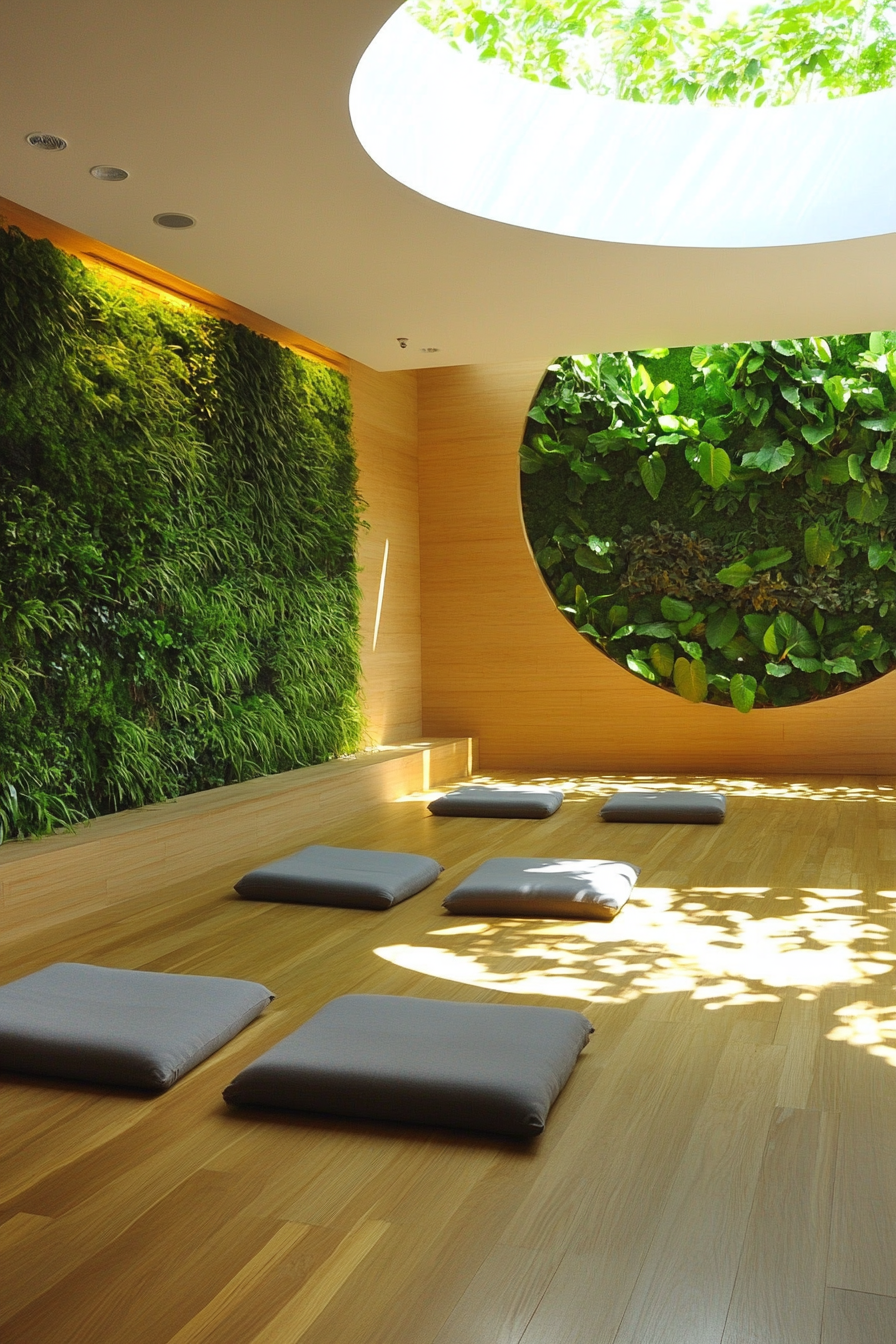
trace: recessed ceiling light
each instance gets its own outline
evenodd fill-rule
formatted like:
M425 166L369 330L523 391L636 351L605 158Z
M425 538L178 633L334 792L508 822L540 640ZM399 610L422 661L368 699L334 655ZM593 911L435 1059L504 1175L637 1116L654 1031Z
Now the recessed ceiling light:
M162 227L170 229L186 229L194 226L196 222L194 218L188 215L174 212L164 212L154 216L154 223Z
M27 134L26 139L31 146L45 150L54 151L60 151L67 148L67 142L63 137L48 133L35 133Z
M128 171L121 168L105 165L95 165L90 170L90 175L99 181L114 182L123 181L129 177Z

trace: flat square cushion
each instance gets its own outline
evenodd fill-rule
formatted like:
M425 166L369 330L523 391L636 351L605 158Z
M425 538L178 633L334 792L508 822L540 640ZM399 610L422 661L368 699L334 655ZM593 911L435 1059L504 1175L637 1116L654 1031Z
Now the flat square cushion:
M566 1081L593 1028L584 1016L571 1010L527 1006L476 1004L390 996L352 995L330 1001L309 1021L246 1068L223 1093L227 1103L277 1107L386 1121L399 1121L485 1131L526 1138L542 1132L550 1108Z
M497 858L486 861L445 898L443 906L451 914L538 918L612 919L627 901L641 869L627 863L590 859L576 860L545 858Z
M441 865L433 859L415 854L314 845L251 871L234 885L239 894L249 899L362 909L385 910L415 894L433 883L442 871Z
M600 814L604 821L614 822L719 824L724 820L726 812L726 800L724 795L717 793L678 791L664 791L650 792L628 791L615 794L603 806Z
M436 816L455 816L540 819L554 814L562 804L564 796L562 791L544 787L504 788L484 786L465 786L442 795L429 803L429 811Z
M144 1089L163 1090L226 1043L261 1013L275 996L262 985L243 980L116 969L73 963L58 963L0 987L0 1070Z

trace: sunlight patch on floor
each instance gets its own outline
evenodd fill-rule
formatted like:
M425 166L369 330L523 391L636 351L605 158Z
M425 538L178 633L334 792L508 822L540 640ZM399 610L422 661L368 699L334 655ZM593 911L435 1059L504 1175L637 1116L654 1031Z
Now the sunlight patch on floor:
M761 780L702 776L690 778L659 775L599 775L577 776L555 775L536 776L511 782L489 774L478 774L443 788L412 792L395 800L399 802L430 802L450 788L465 785L515 787L538 785L563 790L566 803L579 803L607 797L619 791L677 791L720 792L731 798L754 798L796 801L882 802L896 805L896 786L889 784L849 784L769 779Z

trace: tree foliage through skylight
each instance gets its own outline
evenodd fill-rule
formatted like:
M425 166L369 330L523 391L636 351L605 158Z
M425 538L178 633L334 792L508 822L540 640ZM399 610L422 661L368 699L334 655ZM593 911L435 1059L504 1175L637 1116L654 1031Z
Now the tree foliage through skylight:
M671 104L686 102L760 107L809 102L875 92L890 87L896 77L896 2L892 0L816 0L807 4L771 3L739 7L717 0L528 0L409 0L408 11L427 29L486 62L497 62L521 78L562 88L581 88L595 95L629 101Z

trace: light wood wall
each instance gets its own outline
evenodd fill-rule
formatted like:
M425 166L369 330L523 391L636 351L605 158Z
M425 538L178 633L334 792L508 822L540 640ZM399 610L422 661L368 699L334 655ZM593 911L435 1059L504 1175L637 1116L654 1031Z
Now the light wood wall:
M353 403L360 494L366 505L358 549L362 595L361 627L365 709L370 743L410 741L421 734L420 581L417 461L417 381L414 372L378 373L353 361L348 369Z
M151 903L177 890L229 886L246 871L318 840L322 832L336 825L364 817L373 806L467 776L476 763L476 744L468 739L425 741L412 748L386 749L189 795L179 799L103 817L50 837L9 842L0 847L0 945L64 921L143 897Z
M896 674L831 700L741 715L731 708L692 704L641 681L595 650L559 613L534 561L522 523L517 452L529 404L543 373L542 367L531 363L426 370L419 373L420 498L424 729L433 734L471 733L479 738L482 768L631 772L706 772L714 775L813 772L888 774L896 768Z

